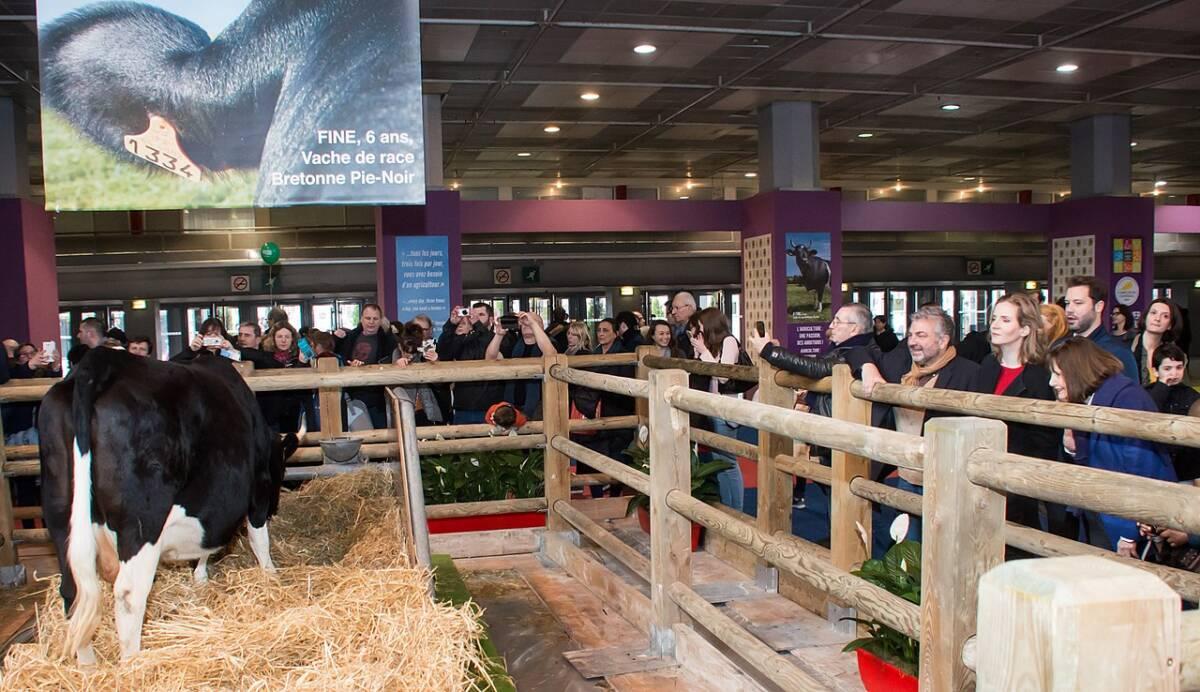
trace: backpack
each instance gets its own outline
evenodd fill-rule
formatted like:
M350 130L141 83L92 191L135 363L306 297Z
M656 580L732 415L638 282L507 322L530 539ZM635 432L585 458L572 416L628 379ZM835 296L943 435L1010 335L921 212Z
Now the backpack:
M757 382L752 382L740 380L729 379L718 385L718 392L723 395L733 395L742 394L757 386ZM753 366L753 361L738 341L738 352L737 365L742 366Z

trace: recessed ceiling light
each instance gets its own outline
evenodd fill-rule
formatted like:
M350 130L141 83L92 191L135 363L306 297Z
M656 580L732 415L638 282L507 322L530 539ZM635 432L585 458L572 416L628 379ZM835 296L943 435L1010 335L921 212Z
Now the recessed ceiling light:
M651 44L641 44L634 47L633 51L640 55L646 55L654 53L657 49L657 47Z
M1138 142L1134 141L1131 141L1130 144L1130 148L1138 146Z
M519 157L530 157L532 156L531 152L520 152L516 154Z
M677 198L680 200L688 200L689 198L690 197L686 195L682 195Z
M862 132L857 134L857 137L861 139L865 139L874 137L874 134L870 132Z
M1168 183L1164 180L1158 180L1154 182L1154 186L1157 187L1165 187Z
M957 111L962 107L958 104L954 103L947 103L940 106L941 110L946 111Z
M756 178L758 174L754 172L748 172L744 174L744 177L749 178Z
M553 134L560 132L559 126L555 125L548 125L544 128L544 132Z
M1060 73L1072 73L1078 70L1079 66L1073 63L1065 63L1057 66L1056 71Z
M580 95L580 98L585 101L589 101L589 102L598 100L601 96L597 93L593 92L585 92Z
M963 182L967 182L975 180L975 176L971 176L962 178Z

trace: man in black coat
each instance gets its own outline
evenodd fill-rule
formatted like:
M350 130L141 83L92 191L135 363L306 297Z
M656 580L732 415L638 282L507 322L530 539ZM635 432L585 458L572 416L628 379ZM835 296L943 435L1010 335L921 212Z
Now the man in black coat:
M477 302L471 307L468 315L460 315L461 306L455 307L444 327L437 346L439 362L485 360L487 348L493 337L495 320L493 308L489 303ZM460 382L455 383L453 391L454 424L485 423L485 414L491 406L503 400L505 381ZM505 338L515 340L516 336L514 332Z

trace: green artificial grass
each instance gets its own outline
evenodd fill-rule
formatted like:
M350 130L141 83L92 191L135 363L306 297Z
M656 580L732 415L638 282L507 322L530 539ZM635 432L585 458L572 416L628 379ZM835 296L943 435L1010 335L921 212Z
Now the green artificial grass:
M439 600L454 606L461 606L472 598L465 583L454 564L451 556L443 555L432 555L431 560L435 583L435 594ZM516 692L516 687L507 672L505 662L488 635L486 623L482 623L484 630L479 640L480 649L490 662L488 674L492 685L497 692ZM487 683L481 683L480 688L488 688Z

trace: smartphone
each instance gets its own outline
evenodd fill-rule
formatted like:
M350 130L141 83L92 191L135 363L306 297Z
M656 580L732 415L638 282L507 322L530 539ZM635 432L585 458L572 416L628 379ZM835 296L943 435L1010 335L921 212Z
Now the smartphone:
M432 339L427 339L422 342L420 349L423 352L427 352L431 351L436 350L436 342Z
M461 317L466 317L470 316L470 308L461 308L457 310L457 315Z
M221 346L223 340L221 337L213 336L205 336L202 340L203 347L217 347Z
M503 328L507 330L515 329L518 325L519 320L516 315L507 314L500 317L500 323Z
M765 337L766 335L765 325L764 321L755 321L755 329L759 337Z
M42 350L48 353L53 353L57 351L57 346L55 341L43 341L42 344Z
M307 359L313 359L314 353L307 337L299 339L298 348L301 353Z

